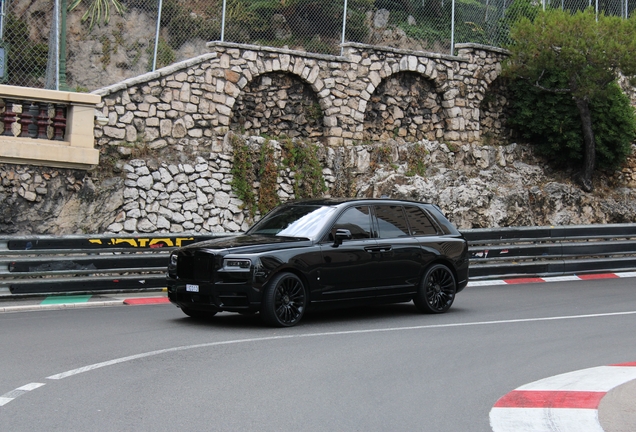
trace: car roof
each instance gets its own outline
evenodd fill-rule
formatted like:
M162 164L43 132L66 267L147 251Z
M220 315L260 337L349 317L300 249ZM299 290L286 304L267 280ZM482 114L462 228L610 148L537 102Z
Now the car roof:
M407 200L386 198L314 198L308 199L295 200L284 203L287 205L310 205L333 206L337 206L349 203L358 203L362 204L364 203L375 204L379 203L386 204L404 204L427 205L432 205L432 204L423 202Z

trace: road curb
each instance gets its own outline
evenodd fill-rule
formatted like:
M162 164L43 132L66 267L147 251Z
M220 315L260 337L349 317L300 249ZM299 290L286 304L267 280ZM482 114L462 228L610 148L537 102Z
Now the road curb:
M632 362L579 370L543 379L521 386L500 398L490 412L490 424L493 432L505 432L570 431L603 432L604 430L599 422L598 409L602 399L611 389L636 380L636 362ZM624 425L628 427L636 427L636 425Z
M14 306L0 307L0 313L19 312L31 311L52 310L70 309L89 308L97 307L116 306L123 305L123 300L112 300L110 301L100 301L77 303L69 303L45 305L38 304L18 306Z
M618 273L599 273L561 276L543 277L526 277L502 279L490 280L469 281L467 287L487 286L498 285L512 285L517 284L542 283L572 281L580 281L591 280L608 279L631 278L636 277L636 272L620 272Z

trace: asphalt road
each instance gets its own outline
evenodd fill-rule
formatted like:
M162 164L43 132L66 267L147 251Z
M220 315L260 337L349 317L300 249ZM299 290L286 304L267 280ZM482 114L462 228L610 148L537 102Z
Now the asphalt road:
M450 312L439 316L418 315L411 304L307 314L301 325L290 329L273 329L261 326L259 317L221 314L208 323L193 322L172 305L134 306L12 313L0 314L0 397L0 431L162 431L166 430L251 431L490 431L489 412L498 398L525 383L574 370L636 360L636 279L618 279L541 284L471 287L460 294Z

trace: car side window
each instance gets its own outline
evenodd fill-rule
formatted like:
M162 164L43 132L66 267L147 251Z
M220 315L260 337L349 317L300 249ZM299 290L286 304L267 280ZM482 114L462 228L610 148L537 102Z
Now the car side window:
M404 207L411 230L412 235L416 236L429 235L437 235L437 230L423 210L417 207L411 206L406 206Z
M375 214L377 219L379 231L379 238L384 239L410 236L409 231L405 216L401 206L382 205L382 206L374 206Z
M368 206L360 206L347 209L338 219L330 231L328 240L333 241L335 237L335 233L337 229L346 229L350 231L353 239L367 239L372 237L371 221L370 216L370 210Z

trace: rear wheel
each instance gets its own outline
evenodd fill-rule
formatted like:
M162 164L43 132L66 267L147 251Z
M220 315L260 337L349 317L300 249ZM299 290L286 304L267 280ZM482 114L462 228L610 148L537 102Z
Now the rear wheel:
M261 315L265 323L278 327L288 327L296 325L301 319L304 314L308 301L305 287L299 277L291 273L281 273L273 278L267 286L264 292L263 297L261 311Z
M443 313L449 310L454 300L456 292L456 285L455 278L451 270L443 264L435 264L428 269L420 284L417 295L414 299L415 305L420 312L435 314Z
M216 315L217 311L205 311L195 310L187 308L181 307L182 312L193 319L202 320L210 318Z

